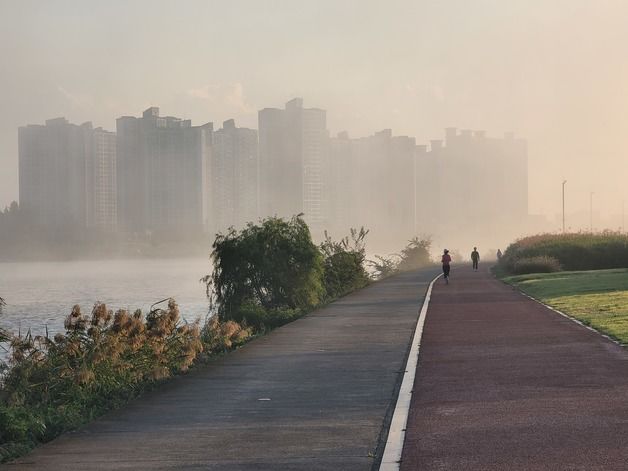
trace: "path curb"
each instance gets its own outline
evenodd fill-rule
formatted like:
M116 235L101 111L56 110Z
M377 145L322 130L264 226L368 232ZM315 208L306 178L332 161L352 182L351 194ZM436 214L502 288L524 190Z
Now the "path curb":
M420 344L428 308L434 283L443 275L439 274L429 284L420 312L413 337L411 347L406 364L398 396L390 425L387 439L379 469L379 471L395 471L399 470L403 448L406 428L413 390L414 381L418 364Z
M538 299L526 293L517 287L513 287L518 290L521 295L530 299L552 311L589 330L597 334L621 347L625 347L626 345L622 343L586 324L574 317L549 305Z
M577 324L599 335L617 345L623 348L628 347L628 344L624 344L608 335L603 333L572 316L549 305L539 299L528 294L518 287L512 284L508 283L501 279L489 268L489 272L493 277L495 279L519 292L523 296L537 303Z
M489 269L490 274L498 281L514 289L527 298L537 303L577 324L597 334L623 348L626 348L628 345L621 342L609 336L586 324L574 317L547 304L539 299L528 294L518 287L512 284L506 282L495 275L496 274Z

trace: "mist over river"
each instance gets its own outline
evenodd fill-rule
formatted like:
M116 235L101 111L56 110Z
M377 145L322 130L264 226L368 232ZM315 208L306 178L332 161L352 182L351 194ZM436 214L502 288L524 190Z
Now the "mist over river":
M190 259L129 260L17 263L0 263L0 295L8 304L0 309L0 326L16 333L20 330L23 334L30 328L33 335L45 333L46 325L51 335L62 330L64 318L70 313L73 305L78 304L84 314L89 314L96 301L105 302L109 309L127 308L133 310L140 308L147 314L151 304L172 296L179 304L181 316L189 321L205 317L209 309L204 286L198 279L210 272L210 262L206 259Z

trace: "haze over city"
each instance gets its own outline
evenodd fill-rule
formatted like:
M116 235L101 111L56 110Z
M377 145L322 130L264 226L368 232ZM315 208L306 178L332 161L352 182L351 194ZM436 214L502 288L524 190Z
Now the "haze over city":
M549 216L552 230L558 229L561 181L567 179L567 212L588 214L592 191L597 228L619 228L626 170L626 120L628 61L622 51L628 35L624 27L628 5L620 1L499 2L483 0L431 2L400 1L387 4L373 1L261 2L186 2L183 6L157 1L91 3L74 1L1 3L0 34L4 73L0 77L0 207L18 198L17 173L17 127L64 115L72 123L90 122L114 131L116 117L138 113L152 105L161 107L162 114L191 119L195 125L234 118L238 125L257 129L257 110L281 105L296 96L303 97L307 105L327 109L327 126L332 135L345 130L354 138L391 128L394 135L415 136L418 145L443 136L445 127L479 129L498 137L509 131L528 140L529 174L529 213Z

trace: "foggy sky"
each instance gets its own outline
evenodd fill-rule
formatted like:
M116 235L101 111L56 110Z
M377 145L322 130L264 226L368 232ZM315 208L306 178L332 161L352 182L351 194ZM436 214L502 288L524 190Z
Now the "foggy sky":
M567 178L567 211L589 210L589 192L594 191L594 209L607 217L620 214L622 198L628 200L625 180L628 173L628 27L628 2L605 0L520 0L400 1L358 0L206 1L21 1L0 0L0 207L17 198L17 127L63 115L76 124L90 120L96 125L115 131L115 117L140 114L147 106L160 106L162 114L191 118L196 125L212 120L217 128L224 119L235 118L238 125L257 128L257 109L281 105L294 96L303 96L306 106L326 108L331 133L346 130L355 138L388 127L396 134L416 136L418 144L443 135L444 126L485 130L494 137L508 130L528 139L530 168L530 212L553 216L560 212L560 184Z

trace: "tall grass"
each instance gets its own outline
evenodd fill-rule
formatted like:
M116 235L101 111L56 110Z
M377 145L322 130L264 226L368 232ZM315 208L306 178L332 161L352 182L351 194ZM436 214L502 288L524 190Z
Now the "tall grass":
M0 461L4 461L27 451L37 444L48 441L65 431L75 428L113 408L119 407L161 381L188 369L204 350L207 354L220 353L246 341L251 335L251 331L234 322L222 322L216 318L210 318L206 324L182 322L176 301L169 299L166 306L155 305L145 317L139 309L132 313L126 310L111 311L103 304L97 303L89 316L83 315L79 306L75 306L65 320L65 333L50 338L46 336L15 336L0 330L0 342L8 343L10 357L0 381Z
M533 257L523 257L516 260L513 269L513 274L547 273L550 273L560 271L561 268L559 263L555 258L546 256L535 256Z
M542 234L525 237L514 242L506 250L500 262L501 267L511 273L515 273L517 265L521 259L532 259L536 257L545 257L549 260L553 259L563 270L586 270L619 268L628 267L628 235L614 232L597 233Z

